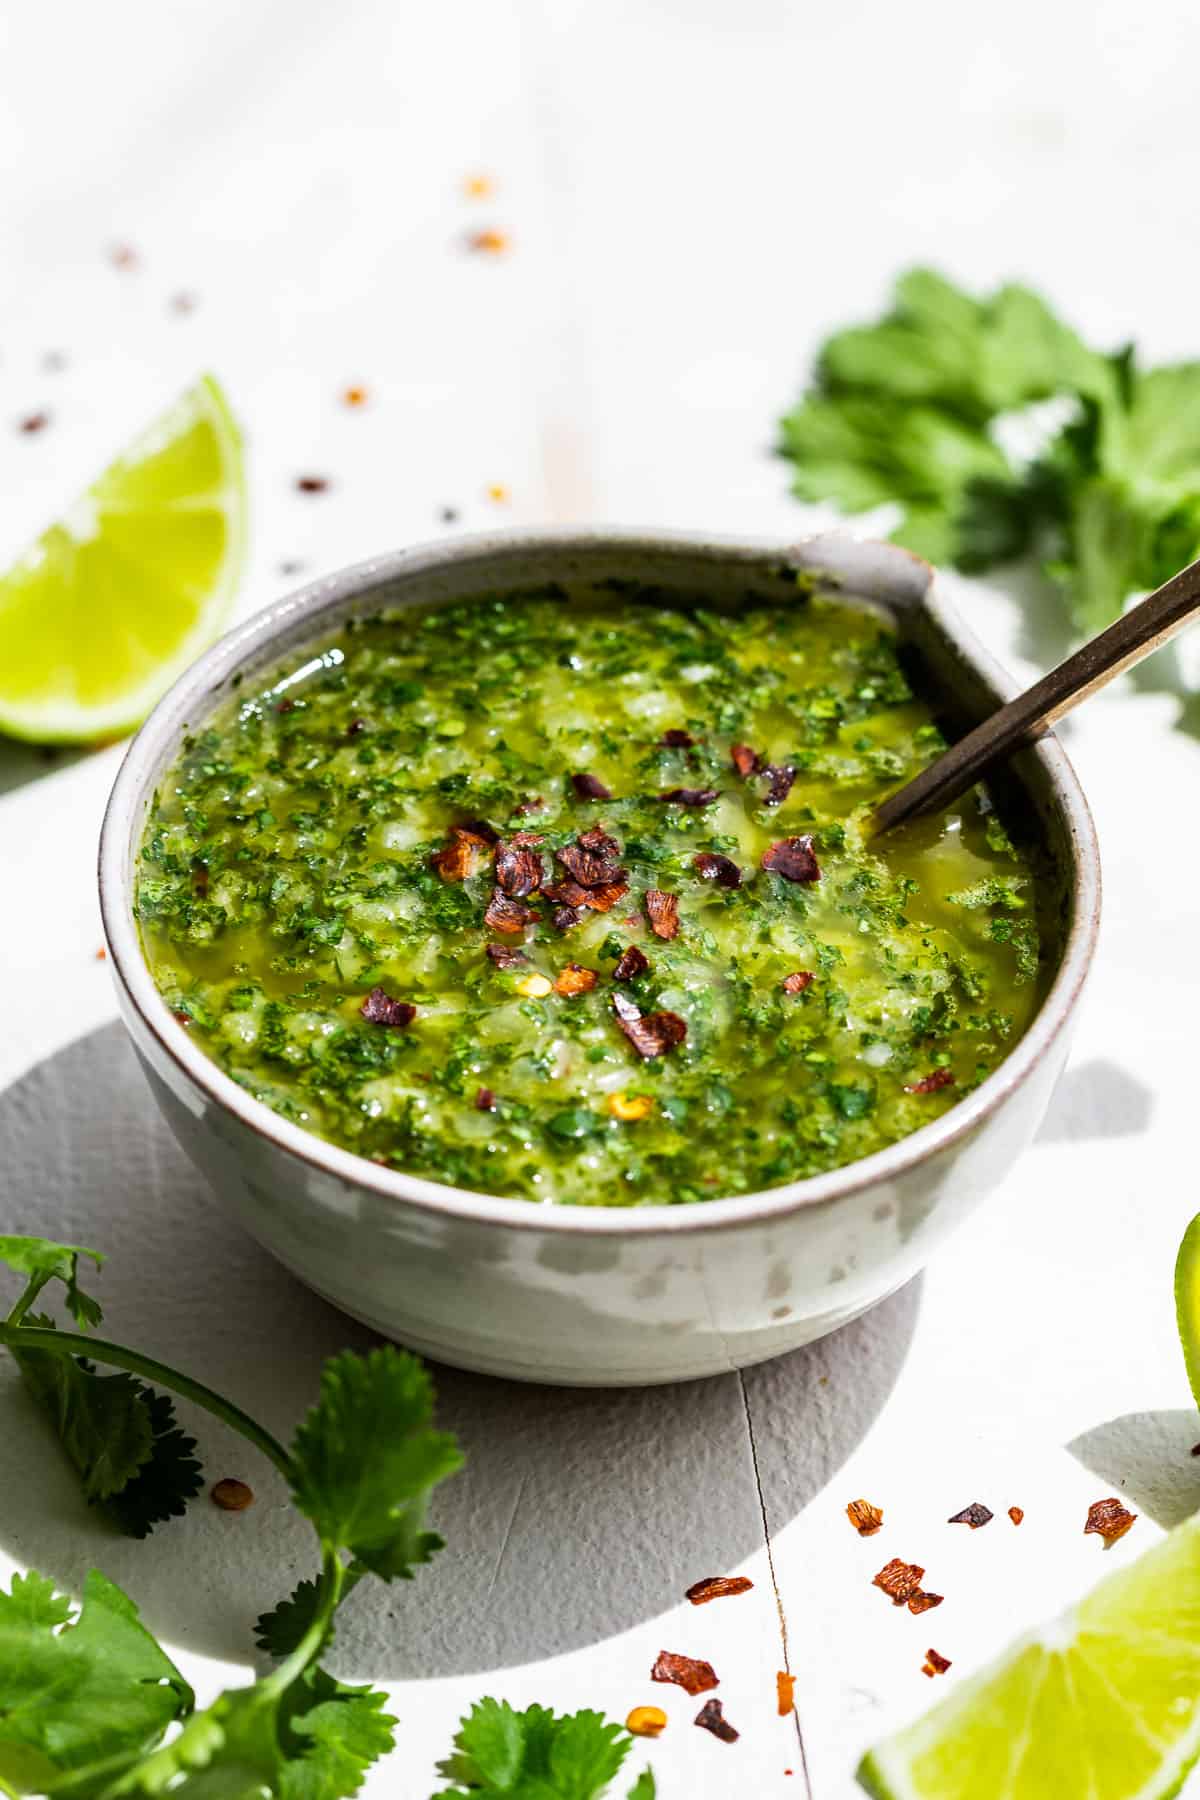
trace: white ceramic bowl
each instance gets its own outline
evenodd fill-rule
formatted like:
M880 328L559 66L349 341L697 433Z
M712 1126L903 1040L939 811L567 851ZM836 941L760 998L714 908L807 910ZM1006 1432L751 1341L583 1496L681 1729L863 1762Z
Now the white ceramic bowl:
M187 730L202 722L238 674L252 676L356 612L443 602L553 580L575 587L627 578L704 595L749 594L785 602L802 568L825 586L882 606L923 664L934 698L967 727L1013 690L939 596L928 567L896 548L828 538L793 547L690 536L562 530L484 537L398 552L309 585L236 628L177 681L132 744L112 792L100 844L100 890L104 925L122 1010L157 1100L178 1139L245 1227L309 1285L350 1313L434 1359L542 1383L640 1384L703 1376L774 1356L841 1325L910 1279L957 1221L1001 1179L1035 1132L1064 1059L1070 1025L1094 946L1099 910L1099 860L1087 804L1062 749L1049 737L1016 759L1013 772L1061 870L1061 937L1057 970L1036 1019L997 1071L946 1114L895 1145L835 1172L753 1194L685 1206L592 1209L548 1206L460 1190L383 1168L312 1136L251 1098L190 1040L153 986L130 907L136 858L149 800Z

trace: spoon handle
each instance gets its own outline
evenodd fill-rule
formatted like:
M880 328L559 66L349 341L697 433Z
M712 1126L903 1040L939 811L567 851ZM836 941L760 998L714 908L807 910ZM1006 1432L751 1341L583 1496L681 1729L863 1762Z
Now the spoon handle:
M957 798L995 761L1033 742L1091 694L1170 640L1200 613L1200 559L1186 567L1013 700L997 710L877 807L872 827L876 835Z

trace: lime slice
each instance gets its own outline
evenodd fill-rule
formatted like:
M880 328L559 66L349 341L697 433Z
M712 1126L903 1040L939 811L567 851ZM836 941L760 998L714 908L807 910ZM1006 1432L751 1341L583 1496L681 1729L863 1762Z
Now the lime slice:
M1187 1227L1179 1249L1175 1272L1175 1294L1177 1321L1187 1371L1193 1394L1200 1404L1200 1214Z
M140 721L177 675L218 633L234 597L242 565L247 511L239 433L217 382L206 376L180 398L0 580L0 731L31 741L87 741L120 734Z
M878 1800L1161 1800L1175 1793L1200 1752L1200 1521L1199 1516L1182 1525L1138 1560L1106 1577L1081 1603L1053 1624L1019 1641L1002 1658L953 1692L910 1727L872 1749L859 1768L859 1781Z

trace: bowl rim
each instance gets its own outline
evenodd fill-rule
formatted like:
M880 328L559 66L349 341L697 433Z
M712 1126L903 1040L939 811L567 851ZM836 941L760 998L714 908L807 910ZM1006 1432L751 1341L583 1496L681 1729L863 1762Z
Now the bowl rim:
M114 980L142 1027L201 1095L260 1138L317 1172L371 1193L377 1200L455 1220L520 1230L603 1237L704 1234L772 1220L893 1180L969 1135L1019 1087L1056 1042L1071 1016L1090 967L1099 925L1100 867L1094 824L1078 778L1059 742L1049 733L1033 747L1064 815L1070 844L1071 916L1057 971L1030 1026L995 1071L946 1113L882 1150L823 1174L745 1194L683 1205L659 1202L611 1207L541 1203L453 1187L374 1163L284 1119L239 1086L178 1025L153 981L141 949L127 877L134 867L133 841L150 781L168 758L184 722L203 716L240 666L259 660L268 642L311 617L316 637L323 617L399 577L447 571L492 555L502 561L554 551L583 553L597 549L643 557L679 553L745 562L747 568L825 567L853 593L852 564L870 582L904 590L908 603L926 612L939 632L1002 697L1010 697L1018 686L964 624L925 563L900 548L827 533L791 540L691 531L555 526L460 535L449 542L427 542L363 560L298 588L235 626L177 678L129 744L108 799L100 835L98 865L100 911Z

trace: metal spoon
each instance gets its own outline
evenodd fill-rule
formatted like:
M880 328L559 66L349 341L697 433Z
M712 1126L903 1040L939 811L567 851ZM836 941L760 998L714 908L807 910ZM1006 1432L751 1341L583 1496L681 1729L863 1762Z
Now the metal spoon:
M882 802L874 814L873 833L878 834L957 799L994 762L1034 742L1088 696L1165 644L1200 614L1200 562L1194 561L1017 697L998 709L913 779Z

